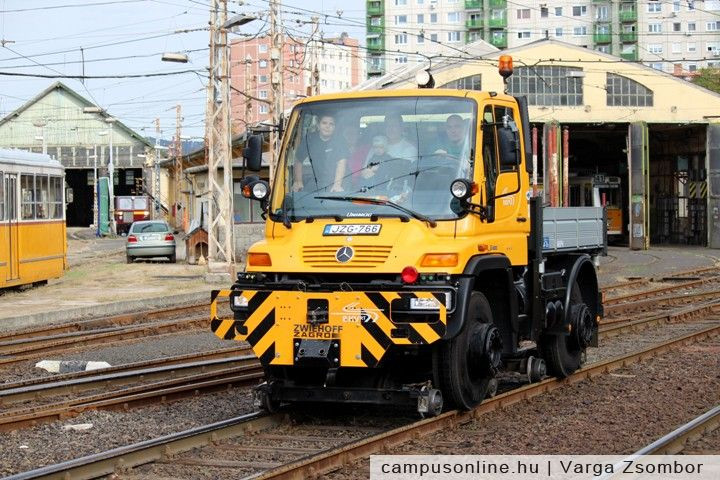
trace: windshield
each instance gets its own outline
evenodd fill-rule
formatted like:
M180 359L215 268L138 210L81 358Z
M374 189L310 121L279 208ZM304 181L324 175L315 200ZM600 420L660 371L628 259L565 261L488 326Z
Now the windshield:
M157 233L168 232L169 228L167 224L163 222L150 222L146 223L133 223L131 233Z
M476 115L475 102L464 98L436 97L402 97L390 98L358 99L318 102L296 107L287 146L279 168L284 170L274 189L271 210L273 221L295 221L313 217L360 217L405 215L389 202L434 219L457 219L463 212L455 206L449 187L455 178L472 178L474 155ZM356 197L382 200L373 204L363 203Z

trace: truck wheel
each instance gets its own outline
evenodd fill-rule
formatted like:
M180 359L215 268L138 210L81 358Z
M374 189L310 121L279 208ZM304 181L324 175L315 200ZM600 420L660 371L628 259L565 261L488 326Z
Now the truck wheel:
M540 347L543 357L546 362L548 375L564 378L570 375L581 367L583 354L592 335L595 319L582 298L578 284L575 282L572 288L570 300L570 310L572 330L569 335L545 335L541 338Z
M485 296L480 292L472 292L468 307L468 316L460 333L453 339L438 346L434 360L436 381L442 390L446 405L468 410L479 404L488 395L488 386L501 364L502 342L499 330L494 326L491 308Z

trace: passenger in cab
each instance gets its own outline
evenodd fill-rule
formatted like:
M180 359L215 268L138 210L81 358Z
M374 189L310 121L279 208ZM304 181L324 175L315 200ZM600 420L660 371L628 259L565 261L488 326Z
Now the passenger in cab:
M345 156L346 156L349 181L352 189L359 187L366 162L366 160L370 154L371 147L365 142L361 142L362 133L357 119L352 119L345 123L341 123L341 130L342 136L345 142Z
M342 142L335 137L335 119L333 115L324 114L319 117L317 131L306 135L304 139L300 142L299 147L295 154L293 169L293 178L292 190L296 192L304 189L304 175L312 181L314 191L319 192L327 189L331 192L342 192L342 180L345 174L347 159L346 148L343 148ZM310 175L305 170L304 162L309 163Z
M446 139L438 145L434 153L440 155L447 155L455 158L459 158L467 152L466 143L467 135L465 122L459 115L453 114L447 118L445 127Z
M390 157L404 159L410 162L416 161L417 157L417 150L415 146L404 137L404 121L399 113L390 114L385 117L385 134L387 138L387 152Z

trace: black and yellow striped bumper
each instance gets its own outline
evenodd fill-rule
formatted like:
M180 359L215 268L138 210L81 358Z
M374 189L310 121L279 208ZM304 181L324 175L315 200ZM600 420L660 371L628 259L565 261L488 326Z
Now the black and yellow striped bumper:
M332 345L335 365L345 367L375 367L392 345L405 346L431 344L442 338L446 331L447 319L447 297L452 294L446 291L384 292L323 292L223 290L212 292L211 307L211 329L221 339L247 341L264 365L293 365L298 362L297 347L304 340L324 340ZM228 296L236 318L218 318L217 301ZM426 308L418 309L418 302Z

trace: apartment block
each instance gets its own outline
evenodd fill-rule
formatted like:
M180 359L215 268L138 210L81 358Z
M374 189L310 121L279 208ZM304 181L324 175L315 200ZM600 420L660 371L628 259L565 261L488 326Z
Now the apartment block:
M482 39L500 49L517 47L541 39L550 38L622 57L629 61L639 61L670 73L677 71L677 63L683 70L691 72L703 67L720 65L720 0L655 1L651 0L557 0L553 2L532 0L513 2L502 0L367 0L367 32L368 76L379 75L408 62L423 62L429 57L440 54L451 55L468 43Z
M359 50L358 41L344 34L337 37L325 38L321 41L295 37L286 37L284 41L282 75L284 109L289 109L297 100L310 94L309 88L312 84L311 72L316 64L318 69L317 93L329 93L346 89L357 84L365 78L365 58ZM232 42L230 50L231 74L231 103L234 132L244 131L246 124L255 124L269 119L272 83L271 66L271 41L269 36L262 36L252 39ZM274 81L280 81L278 75Z

